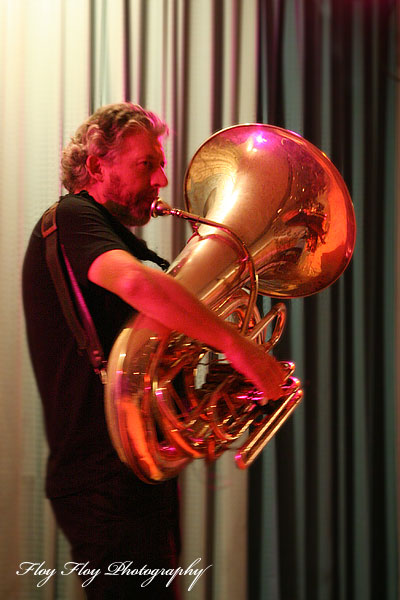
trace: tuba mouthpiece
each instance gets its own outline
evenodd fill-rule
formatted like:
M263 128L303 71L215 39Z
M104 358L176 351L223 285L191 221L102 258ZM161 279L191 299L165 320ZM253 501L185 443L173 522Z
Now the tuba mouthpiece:
M171 214L171 208L169 205L159 198L156 198L153 202L151 206L150 213L151 211L151 216L155 218L159 216L162 216Z

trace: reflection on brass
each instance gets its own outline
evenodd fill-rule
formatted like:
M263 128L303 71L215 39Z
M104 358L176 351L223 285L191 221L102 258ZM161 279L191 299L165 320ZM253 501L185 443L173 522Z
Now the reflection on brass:
M233 126L214 134L199 149L189 164L184 183L186 211L171 208L158 199L152 206L153 216L172 215L189 220L195 233L169 269L169 273L195 294L222 318L231 320L236 327L270 351L280 338L285 322L285 306L280 302L261 320L255 304L257 293L279 298L303 297L318 292L332 284L342 273L351 259L355 241L355 223L353 207L344 181L334 166L322 152L298 135L280 128L259 124ZM109 361L106 394L106 415L112 440L120 457L143 480L153 484L175 476L194 458L216 459L252 426L252 431L236 453L237 466L247 468L303 397L299 382L293 375L293 363L282 363L287 375L281 399L260 408L258 391L209 348L174 332L169 335L157 335L155 326L142 314L128 323L115 342ZM274 329L267 338L267 328Z

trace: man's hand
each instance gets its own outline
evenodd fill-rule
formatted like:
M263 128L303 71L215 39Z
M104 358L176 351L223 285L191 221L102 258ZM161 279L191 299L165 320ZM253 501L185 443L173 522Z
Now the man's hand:
M225 355L233 367L253 383L258 390L264 394L264 397L260 404L264 405L270 400L276 400L283 395L282 385L285 381L285 373L280 363L269 354L265 352L261 346L239 334L239 338L234 338L231 350L225 351Z

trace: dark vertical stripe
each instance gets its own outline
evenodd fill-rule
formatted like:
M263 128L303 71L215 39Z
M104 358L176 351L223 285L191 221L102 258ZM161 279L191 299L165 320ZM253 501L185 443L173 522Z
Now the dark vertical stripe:
M276 3L272 0L261 0L259 6L258 52L259 56L258 66L259 76L257 121L284 127L284 104L282 71L283 65L282 55L283 49L283 31L285 11L285 0L280 0Z
M384 521L383 508L385 504L384 492L383 417L382 403L383 395L383 371L382 360L383 342L381 333L382 319L382 307L381 296L383 287L382 258L382 245L380 239L382 235L382 200L384 196L381 158L382 122L383 116L380 112L381 105L379 97L385 91L379 89L379 71L382 67L379 44L379 27L376 20L375 3L371 1L366 3L364 15L364 62L365 132L364 161L366 201L364 228L365 232L365 264L367 265L364 291L366 307L366 317L365 322L367 346L365 358L367 367L368 389L367 405L369 414L368 433L370 452L369 462L371 470L370 482L371 512L371 586L372 590L380 590L382 597L386 597L385 569L384 532Z
M146 51L147 45L147 30L148 16L147 5L145 0L141 0L140 20L141 20L140 26L140 30L142 33L142 45L140 50L139 71L138 77L139 81L138 101L142 106L146 106L147 100L145 93L145 85L146 79L148 75L146 72L145 65Z
M396 576L398 569L399 532L397 522L399 497L396 493L397 478L392 476L396 473L396 440L398 429L396 425L396 370L398 357L395 352L396 333L393 324L396 320L396 288L398 273L396 262L396 187L398 156L396 156L396 136L394 124L396 123L396 112L399 96L395 89L400 85L396 82L395 73L399 65L398 44L395 33L398 29L398 1L391 0L386 3L382 35L387 37L385 63L382 69L383 81L386 91L387 106L384 112L385 124L385 184L383 260L385 274L384 281L383 333L384 343L383 351L385 408L384 423L384 443L386 504L384 509L386 538L385 537L387 596L388 600L396 600L400 597L398 580Z
M215 2L213 5L213 13L212 24L213 30L212 34L213 46L212 73L212 132L216 131L222 128L222 93L223 87L221 74L224 72L224 29L223 25L224 17L224 4L221 2Z
M262 123L267 121L268 88L267 63L267 19L266 14L267 8L266 2L259 0L258 7L258 75L257 98L257 121Z
M304 383L305 397L304 405L305 423L305 483L306 487L305 494L306 502L305 519L306 523L305 532L306 574L306 600L316 600L318 595L318 484L318 388L315 374L318 368L318 352L315 316L317 312L317 297L306 298L304 303L306 340L305 349L305 379Z
M249 471L248 490L249 488L248 509L248 528L247 532L248 540L248 575L247 579L248 585L248 598L254 600L262 600L259 595L261 587L261 578L260 565L262 558L261 528L260 524L263 507L261 502L262 494L262 478L263 470L262 468L263 454L253 464Z
M365 99L364 106L365 121L364 126L364 138L365 142L363 155L365 184L365 202L366 208L364 212L365 252L364 261L367 266L365 273L365 289L364 287L366 344L364 360L366 365L367 383L367 395L366 399L369 455L368 460L373 482L369 491L371 503L370 521L372 530L374 529L375 495L374 486L379 484L379 477L376 479L376 459L380 436L381 420L378 413L376 421L374 405L377 399L380 405L381 393L375 397L379 366L379 348L373 351L375 343L376 327L379 322L376 312L377 307L378 281L377 265L379 258L376 254L377 236L379 229L378 203L376 198L377 186L377 154L379 150L377 143L377 139L374 91L374 80L376 73L373 65L376 48L374 37L373 1L365 1L363 29L364 37L363 55L364 59L364 86L363 95ZM376 537L376 533L371 530L371 541ZM386 597L384 593L384 582L382 581L382 597ZM371 547L372 556L376 553ZM371 572L370 579L375 578ZM379 562L374 568L379 568ZM374 446L370 445L373 439Z
M318 494L318 438L319 390L316 374L319 368L318 337L316 316L318 311L318 297L314 296L304 300L304 308L306 338L305 353L305 372L306 376L305 389L306 398L304 403L305 419L305 462L306 466L305 481L306 512L305 516L306 524L305 533L306 571L306 600L317 600L319 594L318 517L319 513ZM321 36L322 28L320 8L320 3L313 1L304 3L304 80L303 84L304 102L304 137L319 147L321 143L322 126L321 119L322 112L321 101L322 77L322 41Z
M294 444L294 424L291 417L276 434L277 466L279 475L277 480L278 500L279 562L279 577L282 600L297 600L299 591L298 580L298 569L296 551L297 544L296 535L295 485L295 462L294 457L295 453Z
M333 531L336 532L334 553L334 575L346 577L345 589L348 600L354 597L354 530L353 526L354 482L352 468L354 452L353 447L354 426L353 407L354 401L352 379L354 375L351 362L352 350L352 295L351 266L342 278L345 278L332 288L332 338L333 342L332 355L334 359L332 366L335 377L345 376L345 415L344 434L346 459L343 466L338 463L339 450L337 443L340 438L338 430L333 433L333 454L336 458L333 466L335 490L334 515ZM333 162L341 172L349 187L351 183L352 163L351 117L352 113L351 79L352 53L351 5L345 0L331 3L332 16L331 23L331 75L332 105L331 122L332 139L331 144ZM345 469L344 478L346 489L346 499L345 514L338 515L338 510L342 509L338 492L340 474L338 469L343 467ZM335 404L335 398L339 398L341 382L336 382L333 396L334 402L332 407L335 423L339 423L339 416ZM339 573L340 550L346 553L346 573ZM344 530L347 534L346 540L339 540L337 533L339 529L339 517L345 523ZM339 592L339 579L334 579L334 595ZM336 332L339 327L346 345L340 345L340 339ZM342 296L340 288L344 289L345 305L341 304ZM338 352L346 354L344 359L338 356Z
M179 199L179 183L181 176L180 151L181 147L178 143L178 138L182 143L184 133L180 128L181 123L179 115L182 99L180 95L181 90L179 86L183 83L180 77L180 73L179 54L178 39L179 33L177 30L178 11L176 1L173 5L173 29L171 33L172 37L172 81L174 93L172 99L172 122L177 132L171 136L172 154L174 158L173 172L174 178L172 182L172 189L175 197ZM181 239L177 239L175 234L174 239L173 256L177 256L180 250ZM183 206L178 207L183 209ZM176 223L175 219L174 228Z
M239 122L239 86L240 80L239 76L240 62L240 57L242 50L242 45L243 41L242 37L242 33L240 25L242 18L242 14L245 9L245 2L240 0L235 0L233 15L233 24L234 38L232 46L233 60L233 64L235 68L235 75L233 79L233 84L231 90L234 99L233 106L233 112L230 116L234 124Z
M294 435L294 425L293 418L290 418L276 434L276 457L278 477L277 481L278 513L279 549L279 577L282 599L297 600L299 591L298 578L296 526L295 481L295 458ZM287 315L286 327L280 340L274 349L274 356L279 360L289 360L291 356L291 346L290 331L287 325L291 320L291 301L286 301Z
M124 29L124 95L124 100L127 101L131 100L131 43L130 20L130 0L124 0L123 10L124 12L124 21L123 25Z
M182 46L178 49L178 35L175 31L174 48L174 62L175 78L176 84L175 89L179 91L179 95L174 93L174 107L175 117L174 122L177 128L177 132L173 134L174 144L174 154L176 162L174 187L176 200L175 206L184 208L184 200L181 188L183 177L187 166L188 158L188 129L186 125L188 121L187 113L188 109L188 102L189 62L188 58L189 54L190 20L190 2L186 2L181 6L183 23L182 28ZM173 256L177 256L181 250L186 241L186 230L181 220L175 219L173 225L174 229L173 250ZM174 19L176 24L178 15L178 2L174 2Z
M371 414L370 435L372 452L371 503L372 531L371 548L371 585L372 595L380 594L387 598L386 564L387 560L386 549L387 545L384 507L386 506L385 483L386 470L384 446L385 429L383 400L385 391L383 362L385 342L383 336L384 328L383 317L384 305L383 301L384 273L382 238L384 234L385 162L384 148L385 144L387 92L386 73L388 53L387 38L387 16L390 3L385 0L368 3L365 13L365 51L366 61L365 68L367 131L365 154L366 189L369 195L369 210L365 212L366 216L365 229L368 242L366 246L366 262L368 269L366 296L368 304L367 314L370 350L368 357L370 378L370 391L369 405Z
M267 10L266 14L267 54L268 94L268 123L273 125L284 126L283 87L282 67L283 63L282 58L283 39L284 7L285 0L278 0L278 2L266 1Z
M304 93L304 134L305 138L312 142L320 148L322 128L321 119L322 109L321 105L322 89L322 41L321 37L322 29L320 7L320 3L314 1L304 2L304 28L305 32L304 41L305 45L304 52L304 83L303 87Z

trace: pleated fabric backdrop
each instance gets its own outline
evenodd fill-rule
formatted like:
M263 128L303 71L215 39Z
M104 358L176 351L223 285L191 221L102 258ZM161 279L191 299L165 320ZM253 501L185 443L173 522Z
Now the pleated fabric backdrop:
M396 174L396 98L398 83L396 72L396 2L335 0L315 2L261 2L260 22L260 65L258 119L297 131L326 152L344 176L355 206L358 231L354 259L343 277L328 290L314 297L289 302L289 334L279 348L278 355L293 357L306 391L303 405L250 473L250 516L261 512L263 528L257 519L250 518L248 539L252 539L249 598L301 600L398 598L398 540L396 498L395 304ZM268 565L267 577L262 565Z
M162 195L172 205L181 206L184 169L200 144L214 131L232 124L259 120L295 130L323 149L342 172L353 196L358 224L357 246L352 266L335 286L316 297L288 302L289 322L278 356L294 359L306 393L301 407L247 474L235 470L230 452L210 468L197 462L182 475L184 551L180 563L184 567L200 556L203 566L213 565L188 593L189 580L183 582L184 597L196 600L397 599L396 431L395 378L395 255L396 223L394 174L397 163L395 141L397 80L395 3L386 0L4 0L0 4L0 229L1 408L0 507L3 522L0 535L0 598L9 599L77 600L83 595L78 582L60 573L69 558L67 545L55 526L42 492L46 449L40 405L27 354L20 296L20 269L27 240L34 223L60 192L58 177L61 148L82 120L100 105L129 98L159 113L170 123L171 133L166 145L170 185ZM158 253L172 259L181 249L188 233L179 221L159 218L139 232ZM43 562L58 573L40 588L35 577L15 574L22 561Z

